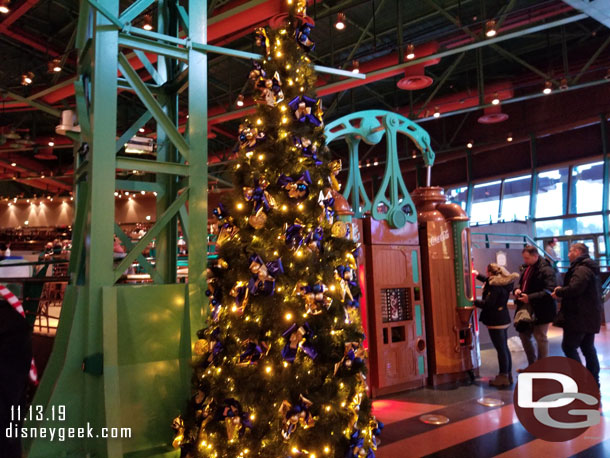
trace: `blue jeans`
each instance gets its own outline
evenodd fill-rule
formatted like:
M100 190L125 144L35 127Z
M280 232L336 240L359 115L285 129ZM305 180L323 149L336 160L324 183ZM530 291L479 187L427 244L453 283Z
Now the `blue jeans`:
M512 374L512 360L510 351L507 342L507 328L503 329L488 329L489 335L498 355L499 373L504 374Z
M577 350L580 347L586 362L586 367L592 374L599 386L599 378L600 366L596 350L594 344L595 334L591 333L580 333L566 332L564 329L562 344L562 349L566 357L573 359L582 364L580 357Z

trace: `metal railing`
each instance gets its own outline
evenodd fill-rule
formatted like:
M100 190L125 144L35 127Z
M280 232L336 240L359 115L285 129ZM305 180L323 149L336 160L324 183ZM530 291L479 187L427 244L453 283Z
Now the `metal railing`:
M510 246L517 244L522 246L529 245L535 246L538 250L540 256L544 257L555 269L559 269L564 261L556 259L552 257L530 236L526 234L491 233L471 232L472 238L472 245L478 248L483 248L478 244L482 241L475 239L475 236L482 236L484 239L484 248L491 248L491 245L503 245L506 249L510 249ZM495 240L491 237L502 237L506 240Z

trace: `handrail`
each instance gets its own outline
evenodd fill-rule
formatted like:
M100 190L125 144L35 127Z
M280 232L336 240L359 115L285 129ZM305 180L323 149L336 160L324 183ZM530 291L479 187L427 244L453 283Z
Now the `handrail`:
M485 247L490 248L490 243L501 244L505 244L507 249L511 243L520 243L517 241L512 242L510 241L502 241L502 242L490 240L490 236L510 237L522 240L523 245L531 245L536 247L540 255L541 255L550 263L553 268L557 269L562 261L551 257L532 237L527 234L492 233L475 232L471 232L471 236L479 235L485 237ZM475 242L473 239L473 245Z
M602 286L602 297L604 301L608 299L609 296L610 298L610 275L605 281Z
M51 264L68 263L70 259L66 259L64 260L59 260L37 261L15 262L14 263L0 264L0 267L6 267L23 266L44 265Z

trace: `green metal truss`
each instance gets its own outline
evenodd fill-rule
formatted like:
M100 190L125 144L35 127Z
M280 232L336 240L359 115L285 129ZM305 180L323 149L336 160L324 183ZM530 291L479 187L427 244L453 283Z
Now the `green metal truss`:
M430 136L425 130L406 117L388 111L378 110L368 110L351 114L334 121L326 126L325 133L328 143L341 138L347 141L349 152L349 167L348 176L343 195L350 202L356 218L360 218L369 211L376 220L385 220L393 227L402 227L408 222L415 223L417 219L416 210L403 179L399 165L397 139L398 134L403 134L410 138L422 154L425 165L429 168L433 165L435 156L430 144ZM378 144L386 136L387 152L384 175L379 189L372 201L369 199L360 174L358 146L361 140L370 145Z
M53 351L32 405L44 407L44 415L26 420L26 427L77 428L91 426L94 436L53 441L43 438L28 440L25 446L28 457L145 457L178 456L171 446L171 419L181 411L190 394L192 344L197 340L196 331L203 327L207 313L205 274L207 263L208 170L207 52L213 52L241 58L263 58L259 55L207 45L207 1L189 0L187 10L176 0L136 0L120 14L118 0L81 0L76 41L79 66L75 83L76 106L81 132L75 152L75 217L69 281ZM114 219L114 193L116 189L157 192L157 221L143 238L133 244ZM117 155L127 141L149 120L156 120L158 148L156 161ZM119 89L133 92L146 110L125 132L117 132L117 96ZM188 243L188 284L176 282L178 222ZM116 284L124 272L136 259L153 280L153 285ZM155 33L135 27L130 23L155 2L157 7L158 24ZM178 130L178 95L188 85L188 124L184 135ZM155 180L143 182L117 179L117 170L136 170L155 175ZM103 438L103 428L131 428L131 438ZM115 234L129 250L123 260L113 260L113 241ZM157 258L153 266L141 252L155 239ZM347 71L317 66L318 71L346 77L365 78ZM151 79L146 81L131 63L138 58ZM67 406L65 419L54 415L59 406ZM151 54L157 55L156 67L149 58Z

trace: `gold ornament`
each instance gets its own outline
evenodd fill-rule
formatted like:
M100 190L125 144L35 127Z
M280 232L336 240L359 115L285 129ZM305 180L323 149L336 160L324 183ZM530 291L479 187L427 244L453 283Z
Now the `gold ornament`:
M344 238L348 236L349 232L349 224L345 222L341 221L337 221L335 222L334 222L331 228L331 235L336 238Z
M201 356L202 356L209 352L210 348L210 346L209 342L205 339L200 339L196 342L195 342L193 350L196 355Z
M263 210L263 208L261 208L254 214L248 217L248 223L255 229L260 229L266 226L267 216L266 214Z
M172 444L173 448L178 449L182 444L184 439L184 435L185 429L183 420L180 415L173 420L172 427L176 432Z
M342 163L341 159L331 161L329 164L330 170L330 174L329 178L331 187L334 191L339 192L341 188L341 185L336 178L340 171L342 167Z

